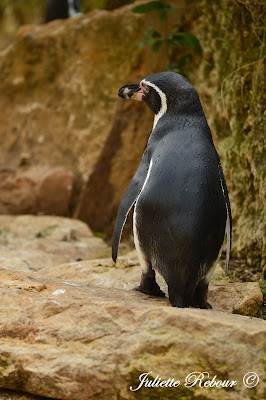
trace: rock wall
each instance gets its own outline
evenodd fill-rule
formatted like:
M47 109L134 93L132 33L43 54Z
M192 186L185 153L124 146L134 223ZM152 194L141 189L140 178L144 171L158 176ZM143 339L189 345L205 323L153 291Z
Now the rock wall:
M263 240L265 204L264 153L263 111L264 107L261 85L263 72L263 50L262 1L216 1L194 0L193 2L175 1L176 11L167 22L161 23L156 14L139 15L132 13L132 5L119 8L113 11L97 10L77 19L53 22L45 26L30 26L21 28L11 45L0 54L0 68L2 79L0 83L0 105L1 115L0 138L1 144L0 153L1 167L17 169L39 166L50 168L63 167L73 176L73 187L67 211L60 215L73 215L87 222L94 231L101 231L110 236L121 197L136 169L152 127L152 114L144 105L120 100L116 94L119 87L128 82L135 82L152 72L163 70L167 61L167 51L164 47L158 54L153 54L148 46L140 51L138 45L149 25L160 30L169 30L173 25L177 30L193 32L199 39L202 47L202 57L196 60L187 75L198 91L221 158L230 193L233 216L233 256L245 258L252 267L259 269L263 266L263 251L265 247Z
M2 145L0 151L1 167L9 182L15 170L40 167L49 169L61 166L74 175L71 198L67 211L58 214L68 216L76 208L74 215L89 223L93 230L111 233L118 204L125 189L140 159L152 126L152 114L140 104L126 104L117 97L118 88L126 82L138 81L152 70L159 71L163 68L166 57L166 50L162 49L159 57L148 49L139 52L138 46L153 18L132 13L132 6L126 6L112 12L97 10L79 18L63 21L57 21L41 26L26 26L21 28L11 45L0 54L0 68L3 78L0 84L1 97L0 102L1 115L0 138ZM18 214L10 198L10 203L2 207L0 201L0 213ZM42 207L31 207L32 200L29 192L28 199L29 206L22 207L29 213L43 212ZM80 191L84 181L89 183ZM158 20L156 24L162 28L162 24ZM20 197L26 202L24 193ZM13 170L8 175L7 168ZM56 213L50 208L50 214Z
M229 189L233 216L233 255L240 258L245 258L250 266L258 268L265 266L265 202L266 191L265 168L265 92L262 87L265 82L265 27L263 21L264 10L263 6L264 2L259 0L229 2L225 0L217 2L213 0L209 1L204 0L200 4L201 9L200 16L193 24L194 30L201 43L203 52L199 68L192 79L200 92L202 100L221 158Z

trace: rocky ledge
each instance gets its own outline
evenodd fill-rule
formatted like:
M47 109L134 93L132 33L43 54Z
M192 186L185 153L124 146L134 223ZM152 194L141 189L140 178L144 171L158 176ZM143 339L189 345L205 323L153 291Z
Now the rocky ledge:
M0 221L0 389L0 399L38 399L42 396L55 399L73 400L102 399L195 399L263 399L265 391L263 363L266 343L266 323L259 319L231 313L254 315L262 299L258 283L230 283L218 267L210 289L209 299L214 310L178 309L170 307L167 299L156 298L132 291L132 287L138 283L140 272L135 252L120 258L116 266L106 257L108 248L101 239L95 238L85 225L79 221L62 218L22 216L18 217L1 216ZM195 371L209 373L209 380L237 382L233 387L200 387L200 380L192 387L184 386L188 375ZM129 390L138 388L140 374L149 373L150 380L154 380L158 374L161 379L173 379L181 383L176 387L142 387L136 391ZM250 371L255 372L261 378L257 386L248 389L243 383L243 377ZM99 258L93 260L84 260L86 245L88 255ZM31 252L35 252L35 257L31 257Z

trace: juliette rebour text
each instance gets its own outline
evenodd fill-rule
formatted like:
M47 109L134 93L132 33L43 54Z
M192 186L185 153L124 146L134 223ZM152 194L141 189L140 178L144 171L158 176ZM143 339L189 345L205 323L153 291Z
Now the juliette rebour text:
M214 387L219 388L230 388L236 386L239 382L236 380L221 380L215 375L211 378L209 372L193 372L187 375L183 383L181 381L174 378L170 378L164 381L158 374L153 380L151 376L152 372L151 370L150 372L146 372L139 375L139 385L135 388L131 386L129 389L132 391L136 391L144 387L148 388L165 387L163 388L177 387L181 385L188 388L196 386L200 388ZM249 388L253 387L257 385L259 381L258 375L254 372L247 372L241 381L245 386Z

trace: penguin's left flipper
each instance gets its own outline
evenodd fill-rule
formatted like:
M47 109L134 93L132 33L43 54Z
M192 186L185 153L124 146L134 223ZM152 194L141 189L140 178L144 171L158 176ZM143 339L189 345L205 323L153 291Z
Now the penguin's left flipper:
M148 173L149 166L150 160L150 151L148 146L145 151L139 166L126 191L124 195L120 204L113 233L112 248L112 258L114 262L116 262L119 244L123 228L128 214L138 197L140 193Z
M152 295L152 296L165 297L165 293L161 290L155 279L155 272L151 267L146 273L142 272L141 280L140 285L137 286L132 289L138 291L139 291L145 294Z

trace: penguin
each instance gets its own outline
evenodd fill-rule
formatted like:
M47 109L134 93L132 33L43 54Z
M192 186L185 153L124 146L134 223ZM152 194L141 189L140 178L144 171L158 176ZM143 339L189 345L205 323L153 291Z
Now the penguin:
M47 23L53 20L58 19L66 19L70 17L75 17L81 15L81 9L80 0L48 0L47 2L45 19L45 23Z
M183 308L187 307L212 308L207 300L209 283L220 255L226 234L227 238L226 265L226 275L228 271L231 244L232 219L228 192L219 156L215 148L212 137L198 94L185 77L177 73L168 71L149 75L139 83L124 85L119 90L118 95L124 99L133 99L145 102L155 115L152 130L139 166L128 187L120 203L114 228L112 246L112 259L116 262L122 231L130 209L134 206L133 219L134 241L142 271L140 285L133 289L149 295L165 296L156 281L155 271L161 274L167 284L169 301L173 307Z

